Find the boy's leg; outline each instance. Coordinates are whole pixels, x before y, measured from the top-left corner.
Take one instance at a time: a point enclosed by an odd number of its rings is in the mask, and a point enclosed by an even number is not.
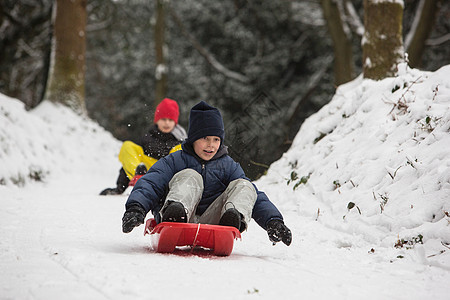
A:
[[[148,170],[157,160],[153,158],[146,155],[145,154],[142,147],[130,141],[125,141],[122,145],[119,154],[119,160],[122,164],[127,176],[131,180],[135,176],[135,172],[136,168],[140,163],[144,163]]]
[[[198,222],[208,224],[219,224],[220,219],[227,209],[234,208],[242,214],[242,222],[244,222],[244,229],[246,229],[251,219],[252,211],[257,197],[255,188],[250,181],[243,179],[238,179],[231,182],[226,189],[208,208],[199,218]]]
[[[128,186],[130,181],[127,176],[123,168],[121,168],[119,172],[119,175],[116,182],[117,189],[120,194],[124,192]]]
[[[169,191],[166,197],[166,201],[160,213],[163,214],[165,209],[170,203],[174,202],[178,202],[182,203],[186,211],[188,222],[192,222],[195,217],[195,212],[198,204],[201,199],[203,191],[203,181],[202,177],[199,173],[192,169],[185,169],[175,174],[169,183]]]

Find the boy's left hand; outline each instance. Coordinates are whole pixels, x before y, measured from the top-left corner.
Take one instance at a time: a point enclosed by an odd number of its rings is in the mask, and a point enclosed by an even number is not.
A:
[[[269,236],[270,241],[272,241],[274,245],[278,242],[282,241],[282,242],[288,246],[291,244],[292,239],[292,235],[290,229],[286,226],[282,220],[276,219],[272,219],[274,220],[269,221],[267,225],[267,232]]]

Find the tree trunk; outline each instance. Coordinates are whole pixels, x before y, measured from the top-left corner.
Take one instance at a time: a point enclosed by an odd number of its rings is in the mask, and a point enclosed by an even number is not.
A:
[[[166,56],[165,33],[165,13],[164,0],[156,0],[156,13],[155,36],[154,34],[155,42],[156,62],[155,79],[156,77],[155,98],[154,108],[166,97],[167,89],[167,71]]]
[[[87,16],[86,7],[86,0],[56,0],[53,10],[53,39],[50,70],[44,99],[63,104],[81,113],[86,113],[85,102],[85,59],[86,45],[85,32]]]
[[[334,54],[334,74],[336,87],[353,79],[353,62],[352,53],[350,32],[344,30],[344,20],[342,20],[342,15],[343,3],[341,2],[341,7],[339,7],[337,1],[331,0],[322,0],[321,3],[324,16],[333,42]]]
[[[410,32],[406,38],[405,42],[405,46],[407,50],[409,61],[410,66],[415,67],[421,67],[422,63],[421,59],[425,48],[425,43],[431,32],[435,21],[438,10],[438,4],[441,0],[421,0],[417,9],[415,18]]]
[[[399,63],[404,61],[404,51],[402,37],[403,1],[377,0],[364,0],[364,24],[365,30],[362,43],[363,53],[363,68],[364,78],[378,80],[395,75]]]

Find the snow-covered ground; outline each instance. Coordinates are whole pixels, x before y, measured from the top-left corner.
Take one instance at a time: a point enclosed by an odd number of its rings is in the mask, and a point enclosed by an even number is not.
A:
[[[449,299],[450,257],[450,65],[432,73],[409,69],[403,65],[399,67],[399,76],[376,82],[359,78],[339,88],[331,102],[303,124],[290,150],[256,183],[272,200],[284,214],[286,223],[294,233],[291,247],[280,244],[272,246],[263,230],[253,222],[241,241],[237,241],[230,257],[179,254],[157,254],[151,248],[148,236],[143,237],[143,226],[126,235],[121,232],[121,221],[127,196],[98,196],[101,189],[114,185],[120,164],[116,158],[121,144],[91,120],[76,115],[66,108],[43,102],[37,109],[27,112],[19,101],[0,94],[0,299],[362,299]]]

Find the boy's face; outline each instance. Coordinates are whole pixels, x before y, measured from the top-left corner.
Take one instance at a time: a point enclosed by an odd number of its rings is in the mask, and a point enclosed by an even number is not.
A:
[[[207,136],[197,140],[193,143],[193,147],[196,154],[202,159],[206,161],[208,161],[214,157],[214,156],[217,152],[220,146],[220,137],[214,136]]]
[[[170,133],[174,128],[176,124],[174,120],[167,118],[162,118],[157,121],[156,124],[157,125],[159,130],[164,133]]]

